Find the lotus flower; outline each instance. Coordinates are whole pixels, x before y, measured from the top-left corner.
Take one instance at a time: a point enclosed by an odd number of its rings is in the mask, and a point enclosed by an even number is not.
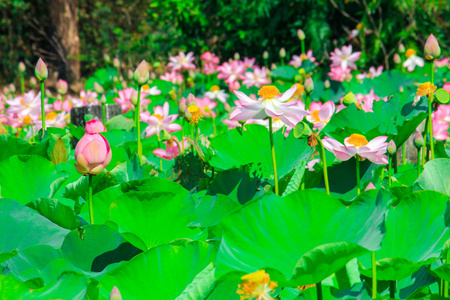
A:
[[[238,285],[237,294],[241,295],[241,299],[249,299],[268,300],[273,299],[270,295],[274,293],[274,289],[277,287],[277,283],[270,280],[270,275],[263,270],[260,270],[255,272],[241,277],[242,283]]]
[[[347,161],[353,156],[357,155],[363,158],[366,158],[372,162],[378,164],[388,164],[388,158],[385,154],[387,150],[388,143],[384,142],[387,140],[387,136],[380,136],[373,139],[369,142],[367,141],[366,137],[360,134],[352,134],[351,136],[344,139],[344,145],[337,141],[331,138],[325,137],[322,141],[323,145],[326,149],[334,154],[339,160],[343,161]]]
[[[265,67],[259,68],[260,67],[255,67],[253,71],[254,72],[246,72],[245,74],[245,78],[242,83],[242,84],[247,86],[247,88],[254,86],[258,88],[260,88],[264,85],[270,84],[271,83],[270,79],[267,78],[267,72]]]
[[[416,55],[416,51],[412,49],[408,49],[405,54],[407,58],[403,64],[403,67],[407,68],[408,71],[411,72],[415,69],[416,66],[423,67],[424,65],[424,60],[420,57]]]
[[[329,122],[335,111],[335,104],[331,101],[329,101],[322,105],[320,102],[315,102],[311,103],[310,112],[310,113],[306,118],[308,121],[314,124],[314,129],[321,129]]]
[[[225,103],[227,98],[230,96],[226,93],[225,94],[225,90],[221,90],[219,86],[215,85],[216,86],[211,87],[210,91],[206,92],[205,92],[204,96],[208,97],[211,100],[217,99],[223,103]]]
[[[313,54],[312,50],[308,50],[306,54],[301,54],[300,56],[296,55],[293,55],[292,59],[289,63],[289,65],[293,66],[296,68],[300,68],[304,60],[308,60],[311,62],[315,62],[316,58],[313,55]]]
[[[166,150],[159,148],[154,150],[153,153],[154,154],[158,157],[162,158],[169,161],[176,157],[180,154],[178,145],[179,141],[176,137],[172,137],[172,138],[165,142],[166,146]],[[186,149],[187,145],[186,139],[185,141],[184,139],[183,144],[184,149]]]
[[[352,45],[348,46],[344,46],[340,49],[336,48],[330,55],[332,56],[330,58],[332,61],[331,67],[341,67],[344,71],[348,68],[352,69],[356,69],[356,67],[355,62],[360,58],[361,54],[361,52],[356,52],[352,53]]]
[[[75,158],[77,162],[75,166],[77,171],[81,174],[89,174],[96,175],[101,173],[106,167],[110,162],[112,157],[112,153],[108,142],[101,134],[95,133],[86,133],[81,139],[78,143],[75,149]]]
[[[187,70],[196,68],[194,64],[192,63],[195,59],[194,55],[193,57],[193,52],[189,52],[187,55],[183,52],[179,52],[178,56],[170,56],[169,58],[170,62],[168,63],[168,67],[169,67],[173,70],[187,69]]]
[[[155,134],[159,134],[161,130],[166,130],[169,134],[180,130],[183,128],[178,124],[171,123],[178,117],[178,114],[169,115],[169,103],[165,102],[163,106],[164,107],[158,106],[154,108],[154,113],[152,116],[148,111],[140,113],[141,121],[145,122],[149,124],[145,131],[146,137],[149,137]]]

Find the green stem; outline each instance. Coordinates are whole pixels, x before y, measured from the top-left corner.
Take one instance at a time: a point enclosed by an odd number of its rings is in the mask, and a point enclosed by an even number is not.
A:
[[[428,116],[429,120],[429,126],[428,128],[430,136],[430,144],[431,156],[430,160],[434,159],[434,146],[433,133],[432,114],[433,106],[432,108],[433,102],[433,93],[431,93],[428,100],[429,108]],[[434,60],[432,60],[431,63],[431,84],[434,85]]]
[[[103,125],[106,127],[106,104],[102,103],[102,117]]]
[[[321,300],[323,299],[322,288],[321,282],[320,282],[316,284],[317,298],[317,300]]]
[[[159,158],[160,164],[160,170],[163,171],[162,158]],[[159,136],[157,137],[158,139],[158,148],[161,148],[160,143]]]
[[[308,110],[310,108],[311,100],[309,95],[306,95],[305,105],[305,109]]]
[[[273,140],[273,136],[272,117],[269,117],[269,126],[270,142],[272,155],[274,174],[275,192],[276,195],[278,195],[278,182],[277,173],[276,160],[274,144]]]
[[[24,79],[24,75],[22,72],[20,76],[21,90],[22,94],[26,93],[25,92],[25,86]]]
[[[217,131],[216,126],[215,119],[214,115],[212,115],[213,127],[213,133],[215,137],[217,135]]]
[[[141,166],[142,164],[142,148],[141,141],[140,122],[140,105],[141,91],[142,85],[138,85],[138,89],[137,104],[135,108],[135,126],[137,130],[137,146],[138,156]]]
[[[302,54],[305,54],[306,53],[305,48],[306,50],[305,45],[305,41],[303,40],[301,40],[301,48]]]
[[[406,165],[406,151],[405,142],[402,146],[402,165]]]
[[[391,299],[395,299],[396,287],[396,282],[395,280],[391,280],[390,283],[390,289],[389,287],[390,297]]]
[[[382,168],[380,178],[381,182],[382,182],[384,178],[385,171],[385,167],[383,167],[383,170]]]
[[[425,139],[424,145],[422,147],[422,153],[421,166],[423,170],[424,166],[424,165],[426,161],[426,144],[427,134],[424,135],[424,141]],[[426,126],[428,123],[429,122],[426,122]]]
[[[356,174],[357,190],[357,195],[361,194],[360,193],[360,169],[359,164],[360,166],[359,160],[359,156],[357,155],[355,156],[356,162]]]
[[[41,81],[41,109],[42,127],[42,137],[41,137],[43,140],[45,133],[46,128],[45,121],[45,105],[44,100],[45,96],[44,91],[44,81]]]
[[[323,166],[323,171],[325,186],[327,194],[330,195],[330,191],[329,186],[327,168],[327,164],[326,160],[325,149],[321,140],[317,135],[317,139],[320,145],[321,149],[320,153]]]
[[[376,264],[376,259],[375,252],[373,252],[371,253],[372,259],[371,258],[372,264],[372,299],[376,299],[377,293],[377,281]]]
[[[420,176],[421,170],[421,152],[420,148],[418,149],[417,150],[417,168],[418,176]]]
[[[93,192],[92,181],[92,174],[89,174],[88,177],[88,204],[89,208],[90,224],[93,225],[94,223],[94,216],[93,211],[92,196]]]
[[[391,186],[392,182],[391,174],[392,172],[392,158],[393,157],[389,156],[388,169],[388,185]]]

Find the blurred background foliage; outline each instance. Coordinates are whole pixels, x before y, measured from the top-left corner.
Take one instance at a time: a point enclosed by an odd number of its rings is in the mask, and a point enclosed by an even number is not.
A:
[[[256,57],[258,62],[262,65],[262,54],[266,49],[269,53],[269,63],[279,61],[279,49],[285,47],[288,56],[300,53],[300,44],[296,31],[301,28],[306,34],[306,46],[314,51],[314,56],[324,61],[332,50],[345,44],[353,44],[355,50],[363,50],[360,63],[366,66],[383,64],[387,67],[392,64],[392,57],[400,43],[416,49],[421,54],[425,40],[431,32],[438,38],[445,57],[449,55],[450,23],[448,17],[450,1],[444,0],[429,1],[403,0],[289,0],[146,0],[113,0],[109,1],[89,0],[1,0],[0,5],[0,82],[10,82],[17,79],[18,73],[17,66],[19,61],[25,61],[31,74],[39,55],[55,70],[61,62],[61,52],[56,51],[61,44],[55,34],[55,25],[50,16],[54,2],[69,1],[76,11],[80,42],[80,55],[71,58],[81,61],[80,76],[85,78],[104,65],[103,53],[119,57],[123,67],[134,68],[140,60],[167,62],[169,56],[181,51],[194,51],[198,59],[200,52],[208,50],[218,55],[223,59],[228,59],[238,52],[241,56]],[[360,35],[350,40],[350,32],[358,27]],[[66,79],[64,73],[60,73],[59,77]]]

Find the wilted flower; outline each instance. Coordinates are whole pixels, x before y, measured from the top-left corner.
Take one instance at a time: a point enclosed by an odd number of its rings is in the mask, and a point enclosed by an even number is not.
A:
[[[276,282],[270,280],[270,275],[263,270],[260,270],[255,272],[241,277],[242,283],[238,285],[237,293],[242,296],[239,296],[241,300],[247,299],[266,300],[271,300],[273,299],[270,295],[277,286]]]
[[[334,154],[339,160],[344,161],[348,160],[353,156],[357,155],[363,158],[366,158],[372,162],[378,164],[388,164],[388,159],[386,155],[387,147],[388,143],[384,142],[387,140],[387,136],[383,136],[377,137],[368,142],[365,136],[360,134],[352,134],[352,135],[344,139],[344,145],[337,141],[331,138],[325,137],[322,141],[323,145],[326,149]]]
[[[110,162],[112,157],[112,153],[108,142],[101,134],[97,133],[89,133],[84,135],[78,143],[75,150],[75,158],[77,162],[75,166],[77,171],[81,174],[89,174],[96,175],[101,173],[106,167]]]
[[[407,58],[403,64],[403,67],[407,68],[408,71],[411,72],[415,69],[416,66],[423,67],[424,65],[424,60],[420,57],[416,55],[416,51],[412,49],[408,49],[405,54]]]
[[[430,97],[436,90],[436,86],[434,86],[431,82],[427,82],[419,85],[419,86],[416,93],[417,96],[425,96]]]

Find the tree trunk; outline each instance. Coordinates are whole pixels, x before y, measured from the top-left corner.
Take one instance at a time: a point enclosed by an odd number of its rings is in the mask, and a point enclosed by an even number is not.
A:
[[[78,58],[80,54],[80,43],[78,27],[78,17],[76,0],[50,0],[50,15],[54,31],[54,35],[58,41],[59,47],[55,50],[60,58],[57,68],[58,70],[59,78],[66,79],[72,86],[78,82],[80,78],[80,62]]]

